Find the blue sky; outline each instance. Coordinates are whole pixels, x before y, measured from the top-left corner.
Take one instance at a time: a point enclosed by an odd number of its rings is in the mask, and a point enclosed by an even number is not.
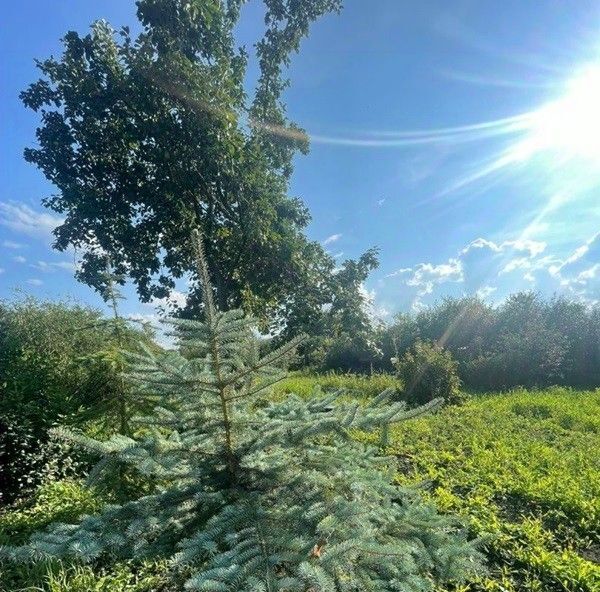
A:
[[[344,10],[317,23],[290,66],[291,87],[286,96],[290,116],[313,137],[310,155],[298,158],[291,192],[305,200],[314,217],[308,234],[325,245],[341,261],[375,245],[381,249],[381,265],[366,286],[379,316],[427,306],[443,296],[476,293],[498,303],[511,292],[530,288],[548,295],[558,292],[590,302],[600,300],[600,110],[600,2],[516,1],[501,2],[453,1],[346,0]],[[23,162],[22,149],[33,143],[37,117],[19,104],[18,93],[37,77],[33,60],[60,53],[60,37],[71,28],[84,34],[92,21],[103,17],[114,26],[135,25],[134,4],[129,0],[55,0],[51,2],[23,0],[5,6],[1,39],[0,103],[2,126],[0,142],[0,297],[13,297],[16,290],[48,298],[68,297],[100,306],[99,297],[73,279],[74,255],[52,251],[50,231],[60,219],[40,206],[40,199],[55,190],[34,167]],[[260,4],[252,1],[244,10],[239,39],[248,46],[261,34]],[[126,311],[152,316],[152,307],[138,304],[132,291]],[[250,70],[249,86],[256,71]]]

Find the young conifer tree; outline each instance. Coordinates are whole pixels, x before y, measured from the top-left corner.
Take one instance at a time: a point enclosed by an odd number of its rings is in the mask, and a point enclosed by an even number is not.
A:
[[[110,336],[106,347],[85,358],[90,364],[110,368],[111,382],[109,390],[109,396],[100,396],[97,401],[89,411],[88,415],[101,426],[102,430],[109,433],[117,432],[128,437],[132,433],[131,420],[135,408],[134,397],[125,377],[126,363],[125,357],[127,349],[132,346],[132,334],[130,322],[120,314],[118,302],[124,299],[118,285],[123,282],[124,276],[114,273],[110,259],[107,255],[105,262],[105,271],[101,275],[103,283],[101,294],[104,301],[109,307],[111,312],[110,317],[100,319],[89,328],[98,329]],[[98,371],[99,381],[105,381],[108,377],[103,373]],[[106,389],[107,384],[98,384],[96,389],[100,392]]]
[[[81,415],[83,421],[89,420],[94,427],[94,431],[103,435],[117,433],[123,436],[133,436],[136,426],[132,422],[132,416],[153,409],[153,403],[134,391],[126,375],[128,350],[139,350],[139,341],[143,340],[149,346],[152,342],[152,334],[147,325],[140,331],[132,325],[137,322],[122,316],[119,309],[119,301],[125,299],[119,287],[124,281],[124,276],[114,272],[110,257],[106,256],[104,273],[100,275],[103,283],[101,293],[103,299],[112,312],[108,318],[101,318],[85,329],[99,330],[108,337],[105,347],[84,357],[85,362],[96,367],[96,372],[92,371],[97,397]],[[95,467],[93,475],[98,474],[98,479],[102,479],[102,486],[121,498],[126,497],[135,489],[140,487],[140,482],[130,478],[135,474],[131,467],[111,456]],[[115,469],[112,474],[104,468],[108,460]],[[73,439],[71,433],[58,431],[58,435]]]
[[[409,411],[400,403],[392,403],[386,391],[365,406],[341,400],[339,394],[319,395],[306,400],[292,394],[281,402],[270,402],[265,393],[282,375],[278,364],[293,351],[298,339],[261,358],[251,320],[238,311],[216,311],[200,236],[193,237],[204,297],[204,320],[169,320],[179,344],[178,352],[129,354],[130,378],[137,392],[157,397],[157,405],[152,415],[138,418],[140,438],[118,435],[104,442],[64,433],[103,455],[104,469],[113,462],[128,462],[157,485],[151,494],[111,507],[74,525],[59,524],[33,536],[28,546],[1,549],[0,556],[13,560],[30,561],[51,556],[74,557],[91,562],[102,556],[125,560],[170,556],[174,571],[183,567],[189,575],[185,588],[204,591],[289,592],[427,591],[441,581],[463,579],[479,566],[479,555],[452,518],[442,516],[412,493],[391,484],[393,472],[390,460],[380,456],[380,449],[359,444],[352,437],[352,430],[379,429],[435,406]]]

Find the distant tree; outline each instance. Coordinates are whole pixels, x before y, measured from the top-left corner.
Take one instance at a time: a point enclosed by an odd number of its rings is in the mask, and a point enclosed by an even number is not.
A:
[[[265,0],[265,34],[256,44],[259,77],[254,94],[250,99],[243,86],[249,59],[246,49],[237,47],[233,33],[240,16],[242,0],[137,0],[137,14],[144,31],[135,39],[125,27],[117,34],[105,21],[96,22],[86,37],[70,31],[64,38],[64,55],[37,62],[43,76],[20,95],[26,106],[42,113],[36,147],[25,149],[25,159],[37,165],[58,190],[43,202],[66,219],[55,231],[57,249],[77,248],[83,258],[78,278],[102,291],[105,252],[111,255],[116,274],[131,276],[143,301],[167,296],[184,273],[194,274],[189,236],[191,227],[201,227],[214,281],[215,296],[221,307],[241,306],[264,318],[282,307],[301,286],[308,286],[333,269],[332,259],[318,244],[308,241],[303,233],[310,216],[302,201],[287,194],[294,154],[308,150],[307,135],[286,117],[282,94],[288,83],[283,73],[314,20],[341,7],[341,0]],[[200,286],[194,282],[187,307],[193,312],[201,308]]]
[[[381,330],[379,339],[383,353],[383,368],[388,369],[387,362],[392,357],[400,357],[419,340],[434,342],[451,352],[457,362],[460,377],[467,387],[477,389],[504,389],[516,386],[544,386],[556,384],[578,387],[600,387],[600,306],[571,300],[563,296],[545,300],[531,291],[511,295],[502,305],[493,307],[475,297],[447,298],[416,314],[402,313],[397,315],[392,323]]]
[[[452,352],[455,359],[462,362],[482,354],[489,347],[491,334],[496,319],[492,308],[479,298],[470,296],[459,298],[445,298],[435,306],[421,311],[417,314],[416,322],[419,328],[419,335],[421,339],[433,341]]]
[[[282,322],[281,331],[276,343],[295,336],[301,332],[307,332],[310,337],[300,348],[300,358],[303,364],[317,366],[323,369],[368,370],[380,354],[377,341],[377,323],[364,284],[371,271],[378,266],[378,250],[372,247],[356,260],[348,259],[337,269],[329,268],[323,273],[313,275],[310,285],[296,292],[283,306],[283,311],[279,316]]]
[[[403,312],[395,314],[391,323],[381,328],[379,338],[382,353],[381,357],[382,359],[381,363],[384,370],[391,371],[394,367],[392,360],[394,358],[398,358],[419,339],[419,327],[414,316],[409,313]]]
[[[378,266],[378,253],[376,249],[370,249],[357,260],[346,260],[332,279],[333,300],[331,306],[326,312],[326,326],[329,339],[325,361],[326,368],[348,371],[364,371],[372,368],[378,364],[381,354],[377,338],[377,323],[364,284],[371,271]]]
[[[547,307],[537,294],[530,292],[521,292],[510,296],[496,311],[497,318],[488,347],[488,351],[469,362],[466,372],[472,385],[478,388],[497,388],[502,389],[518,386],[545,386],[553,384],[564,384],[563,369],[567,346],[564,337],[548,324]]]
[[[585,334],[585,360],[582,366],[582,384],[588,387],[600,387],[600,303],[596,303],[590,312],[588,319],[588,325]]]
[[[563,355],[560,372],[563,382],[570,385],[582,387],[594,385],[589,373],[590,363],[594,358],[599,346],[600,341],[589,338],[594,332],[593,312],[586,304],[568,299],[562,296],[553,298],[545,307],[545,325],[555,338],[563,347]]]

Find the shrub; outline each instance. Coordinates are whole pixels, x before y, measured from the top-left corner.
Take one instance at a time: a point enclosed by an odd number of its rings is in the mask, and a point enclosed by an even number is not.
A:
[[[438,398],[442,398],[448,403],[457,403],[460,399],[460,380],[457,372],[458,364],[452,357],[450,352],[432,343],[419,341],[399,359],[395,361],[399,378],[404,382],[404,394],[409,402],[415,404],[423,404]]]
[[[80,424],[85,420],[104,415],[102,403],[112,399],[120,385],[116,369],[109,356],[103,355],[109,350],[114,339],[112,331],[103,323],[100,311],[85,307],[29,299],[8,303],[0,301],[0,502],[7,503],[30,491],[40,482],[43,475],[40,469],[51,457],[50,453],[55,447],[48,448],[48,430],[58,423]],[[144,332],[125,329],[128,343],[145,338]],[[18,409],[18,422],[13,413]]]
[[[73,477],[82,474],[89,465],[86,456],[79,451],[73,451],[70,445],[55,438],[50,438],[42,445],[30,421],[11,414],[0,414],[0,502],[11,500],[17,493],[22,494],[32,491],[39,483]]]

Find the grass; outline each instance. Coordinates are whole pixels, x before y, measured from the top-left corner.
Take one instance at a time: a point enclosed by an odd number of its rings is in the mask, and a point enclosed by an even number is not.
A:
[[[600,392],[578,392],[558,388],[540,392],[516,391],[505,394],[474,397],[461,407],[449,407],[435,414],[398,425],[392,429],[389,452],[398,458],[398,482],[424,485],[426,495],[445,511],[460,514],[475,534],[489,533],[492,539],[487,545],[489,560],[489,575],[460,589],[461,592],[487,591],[502,592],[599,592],[600,585]],[[360,439],[371,440],[373,435],[360,435]]]
[[[316,374],[294,373],[276,385],[273,392],[273,399],[281,398],[287,393],[294,393],[302,397],[308,397],[312,395],[315,388],[320,387],[323,391],[340,390],[346,391],[350,397],[368,398],[376,396],[386,389],[392,388],[400,395],[403,387],[402,382],[392,375],[381,373],[375,373],[369,376],[347,373],[332,373]]]
[[[471,397],[465,403],[397,425],[391,430],[389,452],[398,461],[397,481],[418,487],[444,511],[461,515],[473,535],[490,534],[486,549],[489,560],[489,574],[453,592],[600,592],[600,392],[579,392],[557,388],[539,392],[519,390],[508,393]],[[0,574],[0,590],[43,590],[49,592],[146,592],[170,589],[160,564],[124,565],[102,569],[56,563],[36,566],[34,570],[12,565]],[[0,544],[18,541],[54,520],[74,520],[82,514],[95,511],[102,502],[73,482],[46,485],[28,505],[0,514]],[[389,386],[401,390],[401,384],[393,377],[382,375],[368,377],[337,375],[314,376],[295,374],[278,385],[274,397],[284,397],[287,391],[308,397],[319,383],[324,390],[345,388],[351,397],[373,396]],[[375,442],[375,434],[356,434],[358,439]]]

